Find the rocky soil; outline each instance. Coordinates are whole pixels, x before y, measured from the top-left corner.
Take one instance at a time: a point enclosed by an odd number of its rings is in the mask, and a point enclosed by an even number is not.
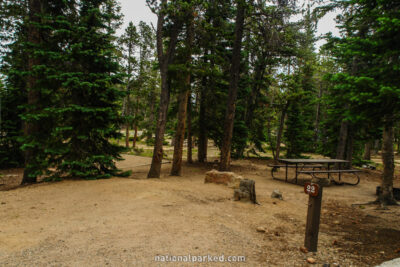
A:
[[[205,173],[213,168],[213,164],[205,165],[194,164],[184,166],[182,177],[169,177],[170,164],[163,164],[162,179],[145,179],[151,159],[126,155],[126,160],[120,163],[121,168],[134,170],[131,177],[92,181],[72,180],[50,183],[43,183],[0,192],[0,266],[193,266],[193,263],[175,263],[155,262],[156,255],[183,256],[189,254],[193,256],[245,256],[247,261],[233,264],[237,266],[309,266],[307,259],[313,258],[316,266],[372,266],[400,256],[400,207],[392,207],[388,210],[377,210],[375,206],[352,206],[352,204],[374,200],[375,188],[379,183],[380,172],[369,170],[362,174],[359,186],[332,186],[324,189],[319,245],[318,253],[300,251],[304,241],[305,223],[308,197],[300,186],[271,179],[266,160],[242,160],[233,162],[232,172],[256,181],[257,199],[260,205],[233,201],[233,189],[223,185],[204,183]],[[4,179],[5,175],[17,185],[21,170],[10,170],[3,174],[3,188],[9,186],[10,181]],[[271,194],[276,188],[283,194],[283,200],[271,198]],[[215,262],[204,261],[200,266],[214,266]],[[400,185],[398,176],[395,185]]]

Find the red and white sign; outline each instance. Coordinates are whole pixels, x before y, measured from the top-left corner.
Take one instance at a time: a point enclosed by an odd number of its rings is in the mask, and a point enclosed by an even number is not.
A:
[[[304,192],[309,195],[314,197],[318,196],[319,192],[319,188],[318,184],[307,182],[304,187]]]

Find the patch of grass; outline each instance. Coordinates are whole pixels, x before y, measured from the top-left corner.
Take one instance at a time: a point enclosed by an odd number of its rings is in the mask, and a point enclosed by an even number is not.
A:
[[[138,149],[134,149],[134,150],[129,152],[129,153],[127,154],[132,155],[147,157],[152,157],[153,155],[153,149],[145,149],[142,148]]]
[[[374,161],[368,160],[364,160],[360,158],[354,158],[352,162],[353,165],[360,167],[363,165],[371,165],[376,167],[376,163],[372,162]]]

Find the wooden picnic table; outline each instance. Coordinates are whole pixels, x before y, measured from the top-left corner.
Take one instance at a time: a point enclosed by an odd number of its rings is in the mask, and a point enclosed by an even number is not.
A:
[[[298,174],[308,174],[314,177],[316,173],[326,173],[329,181],[330,179],[330,173],[337,173],[339,176],[339,181],[340,181],[342,173],[354,173],[360,170],[342,170],[342,163],[348,163],[348,161],[339,159],[331,159],[322,158],[318,159],[279,159],[277,160],[284,165],[273,165],[270,167],[276,168],[285,167],[285,180],[287,183],[288,179],[288,168],[295,168],[295,177],[291,178],[297,185],[298,179]],[[330,169],[332,164],[338,164],[338,169],[334,170]],[[270,170],[273,178],[275,178],[273,175],[274,169]],[[358,180],[356,184],[360,181],[358,175]]]

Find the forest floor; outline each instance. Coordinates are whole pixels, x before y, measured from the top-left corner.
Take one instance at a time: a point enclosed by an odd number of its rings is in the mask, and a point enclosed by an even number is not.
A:
[[[0,266],[192,266],[194,264],[154,262],[157,255],[184,256],[189,254],[199,256],[246,256],[246,262],[233,264],[237,266],[307,266],[306,258],[313,257],[318,265],[329,264],[333,266],[373,266],[387,260],[400,257],[400,207],[391,207],[387,210],[377,210],[375,205],[352,206],[351,204],[375,200],[375,187],[379,185],[380,171],[367,170],[361,174],[361,183],[356,186],[332,186],[324,188],[318,253],[302,253],[299,248],[303,246],[308,197],[301,186],[286,183],[272,179],[267,164],[268,160],[250,159],[232,161],[232,171],[246,178],[255,179],[257,198],[260,205],[232,201],[233,189],[222,185],[204,184],[205,172],[215,167],[212,163],[206,165],[194,164],[184,164],[182,177],[169,177],[170,164],[163,164],[161,179],[145,179],[151,159],[137,156],[125,155],[126,160],[119,163],[119,167],[133,170],[131,177],[91,181],[81,180],[71,180],[27,186],[0,192]],[[14,169],[2,174],[16,183],[20,181],[22,170]],[[279,189],[283,194],[283,201],[269,197],[274,189]],[[400,177],[397,169],[395,185],[400,187]],[[195,266],[210,266],[216,263],[204,262]],[[257,232],[259,226],[265,228],[266,232]]]

